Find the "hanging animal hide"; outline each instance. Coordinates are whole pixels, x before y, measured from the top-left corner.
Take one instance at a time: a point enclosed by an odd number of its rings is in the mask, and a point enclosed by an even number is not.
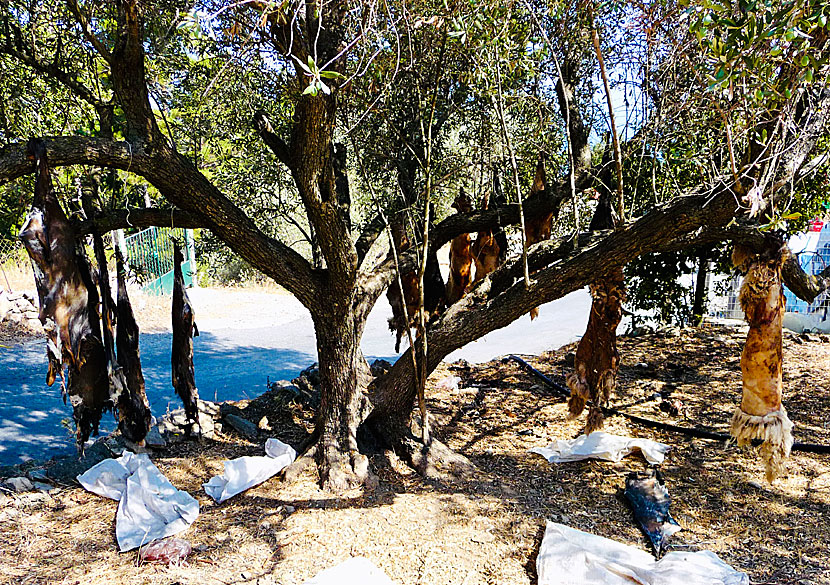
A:
[[[736,409],[731,422],[731,433],[741,447],[756,439],[762,440],[760,451],[766,467],[766,479],[771,482],[784,471],[784,459],[788,457],[793,443],[792,424],[782,403],[783,384],[782,377],[782,322],[785,310],[785,303],[781,274],[782,266],[790,251],[779,241],[771,241],[764,253],[758,254],[743,246],[735,246],[733,253],[733,265],[746,274],[740,290],[739,299],[749,325],[749,330],[741,358],[743,395],[740,407]]]
[[[552,211],[539,216],[528,219],[525,226],[526,239],[528,247],[541,241],[549,239],[551,234],[553,214]],[[546,190],[546,181],[544,163],[541,158],[537,165],[536,171],[530,194],[531,197]],[[539,307],[534,307],[529,313],[532,321],[539,315]]]
[[[471,238],[469,233],[464,233],[452,239],[450,250],[450,267],[446,293],[447,304],[451,305],[461,299],[471,282],[471,271],[473,260],[471,248]],[[459,213],[464,214],[472,212],[472,203],[462,187],[452,206]]]
[[[47,333],[49,366],[47,382],[50,386],[60,374],[64,397],[69,396],[76,425],[76,440],[80,451],[91,434],[96,434],[102,413],[111,407],[107,369],[107,356],[102,342],[100,324],[97,312],[98,296],[90,274],[88,262],[81,246],[76,246],[75,234],[53,190],[44,141],[32,138],[28,146],[28,155],[36,161],[37,169],[33,206],[19,235],[32,261],[40,305],[39,318]],[[64,367],[69,371],[64,377]]]
[[[108,359],[108,374],[110,382],[110,401],[114,405],[119,428],[125,438],[141,446],[149,429],[150,417],[149,407],[144,392],[143,376],[140,371],[140,361],[138,367],[141,378],[140,395],[131,387],[125,372],[116,358],[116,346],[113,322],[113,318],[116,314],[116,308],[112,298],[108,269],[104,245],[101,236],[96,233],[93,237],[101,294],[101,314],[104,345]],[[116,319],[117,326],[120,332],[123,323]],[[137,327],[136,329],[136,351],[137,349]],[[136,327],[134,320],[132,326]]]
[[[407,326],[414,327],[418,317],[419,297],[418,274],[416,269],[400,274],[403,291],[396,280],[387,288],[387,299],[392,309],[393,315],[388,321],[389,330],[396,333],[395,351],[400,352],[400,343]],[[424,308],[428,321],[442,312],[446,304],[446,286],[441,275],[436,252],[429,250],[424,275]],[[390,222],[393,242],[399,254],[410,249],[411,244],[402,220]],[[406,316],[410,319],[407,325]]]
[[[181,266],[183,259],[181,248],[178,243],[174,243],[174,280],[172,304],[172,329],[173,333],[172,348],[172,383],[176,392],[183,402],[188,423],[186,431],[190,434],[193,424],[198,424],[198,391],[195,384],[195,375],[193,361],[193,337],[199,335],[194,319],[194,312],[185,289],[184,279]]]
[[[603,426],[603,417],[601,406],[606,405],[616,387],[616,381],[619,364],[619,354],[616,341],[616,330],[622,318],[622,304],[625,299],[625,287],[623,270],[621,266],[610,271],[608,275],[592,283],[590,287],[592,302],[587,328],[577,347],[574,370],[567,378],[567,384],[571,391],[569,409],[571,418],[579,416],[584,409],[588,400],[592,401],[587,420],[585,432],[589,434]],[[591,224],[592,230],[613,228],[614,223],[610,203],[610,193],[603,193]]]
[[[500,230],[487,229],[478,232],[476,238],[471,247],[471,251],[476,269],[473,281],[474,285],[482,280],[489,274],[494,271],[503,263],[507,253],[506,235]],[[480,205],[481,210],[489,209],[491,197],[485,195],[482,199]],[[502,244],[499,234],[505,238]]]
[[[142,370],[139,347],[139,329],[134,317],[126,285],[126,272],[120,251],[116,246],[117,281],[118,285],[117,302],[117,321],[116,338],[117,362],[124,375],[129,393],[127,402],[124,407],[128,413],[125,424],[128,430],[121,429],[125,435],[135,437],[131,440],[138,442],[143,440],[150,428],[151,412],[145,389],[145,382]]]

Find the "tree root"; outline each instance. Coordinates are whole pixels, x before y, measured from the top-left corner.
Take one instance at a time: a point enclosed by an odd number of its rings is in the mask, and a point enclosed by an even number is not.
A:
[[[793,425],[788,417],[783,404],[780,409],[769,413],[763,416],[747,414],[737,407],[732,419],[730,433],[741,447],[748,445],[754,438],[763,440],[760,449],[761,456],[764,461],[766,470],[766,479],[770,483],[784,472],[784,459],[789,456],[793,441],[791,432]]]

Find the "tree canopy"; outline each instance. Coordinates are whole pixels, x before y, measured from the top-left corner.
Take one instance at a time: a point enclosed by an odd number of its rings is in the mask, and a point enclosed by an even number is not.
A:
[[[96,181],[102,194],[94,215],[76,223],[80,233],[151,224],[203,227],[245,261],[287,289],[311,312],[317,334],[323,398],[313,438],[323,481],[340,490],[366,475],[357,443],[357,427],[366,427],[419,465],[427,460],[407,429],[416,390],[414,364],[406,356],[368,389],[359,342],[368,312],[398,272],[421,265],[423,249],[432,253],[457,235],[502,226],[521,244],[523,221],[553,212],[553,237],[523,251],[515,244],[506,262],[433,321],[413,347],[429,372],[451,351],[526,314],[531,309],[606,276],[644,254],[670,252],[732,240],[757,243],[761,230],[797,226],[820,202],[828,185],[828,4],[814,0],[716,2],[697,0],[638,2],[443,2],[261,1],[67,0],[48,7],[17,0],[4,0],[0,26],[0,184],[4,234],[14,230],[26,205],[27,176],[35,170],[25,148],[28,136],[44,136],[50,162],[59,169],[59,191],[68,208],[85,182]],[[508,202],[451,215],[449,204],[463,186],[476,202],[491,196],[497,176]],[[618,228],[586,233],[597,197],[613,197]],[[388,222],[404,222],[415,245],[399,254],[389,254]],[[548,167],[545,187],[528,196],[538,160]],[[801,281],[801,294],[816,294],[825,284],[788,271]],[[145,188],[157,209],[141,210]],[[436,441],[427,452],[441,454]],[[526,263],[532,278],[521,278]]]

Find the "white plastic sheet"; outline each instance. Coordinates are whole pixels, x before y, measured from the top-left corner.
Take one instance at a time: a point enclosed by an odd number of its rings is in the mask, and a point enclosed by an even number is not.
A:
[[[266,456],[247,456],[224,462],[224,475],[213,477],[203,485],[205,492],[217,502],[221,503],[234,496],[271,478],[293,462],[296,457],[296,452],[292,447],[276,439],[269,438],[266,442],[265,447]]]
[[[649,553],[631,546],[555,523],[548,522],[537,560],[538,585],[583,585],[589,583],[600,583],[604,585],[749,585],[749,578],[745,573],[735,570],[710,551],[686,552],[670,552],[657,562]]]
[[[126,450],[119,459],[106,459],[76,478],[82,486],[93,493],[119,501],[116,517],[116,536],[120,551],[124,552],[159,539],[179,533],[192,524],[199,514],[199,503],[186,492],[176,489],[150,460],[146,454],[135,454]]]
[[[572,440],[555,440],[546,447],[534,448],[529,451],[544,456],[550,463],[561,463],[593,458],[617,462],[634,450],[640,450],[648,463],[653,464],[658,464],[663,462],[665,455],[670,449],[669,445],[646,439],[640,439],[615,435],[597,430],[589,435],[582,435]]]
[[[379,568],[366,558],[360,557],[354,557],[321,572],[311,579],[303,583],[303,585],[396,585],[393,581]]]

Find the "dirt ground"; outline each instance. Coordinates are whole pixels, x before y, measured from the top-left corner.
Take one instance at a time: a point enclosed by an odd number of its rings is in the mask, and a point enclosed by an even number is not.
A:
[[[620,495],[627,472],[646,466],[640,455],[631,455],[618,464],[594,461],[552,465],[528,449],[578,435],[585,420],[568,421],[566,406],[514,363],[499,360],[485,364],[442,366],[430,379],[429,403],[435,436],[472,460],[481,472],[469,480],[429,480],[415,473],[390,454],[375,454],[370,461],[381,482],[375,491],[335,497],[318,489],[313,470],[289,485],[275,478],[218,506],[203,493],[201,484],[222,470],[223,459],[261,453],[261,447],[228,432],[203,443],[179,443],[154,459],[175,486],[191,493],[200,501],[201,516],[182,536],[197,548],[186,566],[138,565],[136,552],[118,554],[114,534],[115,503],[71,486],[38,499],[0,496],[0,578],[3,583],[209,584],[221,583],[297,584],[350,556],[367,556],[398,584],[535,584],[535,561],[546,518],[646,549],[645,541]],[[650,430],[618,416],[606,420],[606,431],[662,441],[674,446],[662,468],[673,499],[672,513],[683,528],[671,541],[676,550],[711,549],[734,567],[746,571],[754,583],[809,584],[830,583],[830,456],[795,452],[787,463],[787,475],[771,485],[765,482],[758,454],[729,445]],[[625,409],[648,418],[725,431],[740,394],[740,354],[745,330],[711,325],[673,337],[653,335],[621,338],[622,367],[616,405],[624,405],[668,389],[683,407],[676,417],[663,413],[652,400]],[[785,401],[799,441],[830,444],[830,343],[800,340],[791,335],[785,340]],[[253,419],[267,413],[272,436],[295,442],[311,427],[313,412],[295,403],[274,410],[259,400],[246,411]],[[564,358],[573,346],[527,360],[561,384],[568,370]],[[462,379],[458,390],[438,388],[448,374]]]

